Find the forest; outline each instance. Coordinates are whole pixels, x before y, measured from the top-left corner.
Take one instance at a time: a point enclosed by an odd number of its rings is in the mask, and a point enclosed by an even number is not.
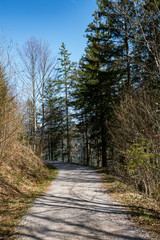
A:
[[[85,51],[78,63],[70,61],[70,53],[67,49],[66,44],[62,41],[58,57],[54,57],[49,45],[46,41],[33,37],[26,41],[23,46],[17,50],[19,61],[15,66],[19,73],[14,77],[18,79],[19,85],[24,92],[23,100],[17,97],[17,91],[11,79],[10,67],[9,46],[5,49],[0,45],[0,130],[0,184],[3,189],[7,172],[13,172],[17,165],[19,171],[18,173],[21,177],[26,170],[30,176],[46,174],[39,157],[44,161],[59,161],[106,168],[106,171],[122,177],[139,191],[148,196],[160,201],[160,75],[160,1],[156,0],[97,0],[97,8],[93,14],[93,21],[88,24],[85,34],[87,41]],[[31,156],[33,152],[38,156],[29,161],[27,156]]]
[[[20,136],[25,143],[31,146],[38,156],[50,161],[61,161],[106,167],[107,169],[121,175],[146,194],[159,199],[160,159],[159,105],[160,101],[159,89],[160,71],[160,39],[159,30],[160,24],[159,9],[160,5],[159,1],[118,1],[98,1],[97,8],[93,14],[93,20],[88,26],[86,30],[87,45],[79,63],[70,62],[70,54],[63,42],[57,59],[53,59],[49,50],[49,46],[35,38],[31,38],[19,52],[24,68],[23,80],[27,76],[29,84],[32,86],[31,97],[27,99],[24,125],[25,129],[24,133]]]

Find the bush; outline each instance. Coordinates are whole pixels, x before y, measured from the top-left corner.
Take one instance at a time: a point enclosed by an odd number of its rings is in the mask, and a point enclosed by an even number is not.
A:
[[[158,199],[160,196],[159,192],[160,172],[159,166],[160,164],[160,117],[158,108],[159,104],[159,97],[147,92],[137,92],[132,95],[128,94],[121,100],[120,105],[115,107],[114,113],[114,117],[111,123],[110,128],[110,133],[112,136],[112,142],[115,150],[116,150],[118,158],[117,157],[114,163],[117,169],[122,169],[122,175],[124,170],[127,175],[131,181],[134,181],[136,187],[144,191],[148,196],[155,195],[155,191]]]

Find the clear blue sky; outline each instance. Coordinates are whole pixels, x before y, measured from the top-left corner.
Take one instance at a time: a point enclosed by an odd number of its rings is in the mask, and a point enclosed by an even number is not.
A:
[[[27,40],[31,37],[34,36],[40,39],[48,41],[54,55],[58,52],[62,42],[66,44],[67,49],[72,53],[71,58],[72,61],[78,61],[81,56],[86,45],[86,40],[83,36],[88,25],[92,20],[92,15],[96,7],[96,0],[0,0],[0,23],[2,28],[5,35],[9,35],[13,40],[14,44],[17,43],[19,47]]]

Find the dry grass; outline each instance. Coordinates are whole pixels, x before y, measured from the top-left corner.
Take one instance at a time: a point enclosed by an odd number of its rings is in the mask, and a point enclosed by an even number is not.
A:
[[[114,199],[120,202],[124,205],[126,206],[127,210],[130,214],[131,218],[136,225],[139,226],[148,231],[149,234],[154,237],[160,238],[160,203],[153,199],[147,197],[141,193],[136,191],[133,186],[128,185],[123,183],[121,179],[117,177],[109,175],[107,175],[103,169],[99,169],[97,170],[102,176],[104,181],[103,182],[103,188],[107,189],[109,191],[109,195]]]
[[[28,138],[26,141],[26,134],[24,130],[25,126],[23,126],[24,117],[26,112],[25,107],[18,103],[18,99],[15,95],[13,87],[9,84],[9,80],[4,68],[0,65],[0,239],[11,239],[13,235],[15,226],[17,225],[19,219],[24,213],[34,199],[40,194],[41,194],[49,182],[50,180],[54,178],[55,171],[47,169],[39,158],[35,156],[33,152],[29,149],[24,146],[25,142],[28,143]]]
[[[39,158],[35,156],[33,152],[24,146],[23,146],[18,143],[12,149],[16,147],[15,154],[12,155],[5,159],[7,160],[1,164],[0,169],[0,223],[1,221],[0,230],[0,239],[14,239],[14,230],[18,223],[20,218],[24,214],[35,198],[44,192],[50,181],[54,179],[57,171],[50,167],[46,167]]]

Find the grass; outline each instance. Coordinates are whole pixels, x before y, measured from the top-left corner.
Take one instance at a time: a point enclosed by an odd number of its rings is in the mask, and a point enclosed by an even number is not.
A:
[[[103,188],[107,189],[107,190],[112,198],[120,202],[125,206],[127,210],[130,214],[131,218],[133,221],[137,226],[141,226],[142,229],[147,230],[150,235],[151,236],[160,239],[160,202],[157,202],[155,199],[149,198],[143,194],[135,190],[134,186],[128,185],[125,183],[123,183],[121,179],[117,177],[110,175],[106,174],[105,170],[101,169],[96,170],[102,175],[104,181],[103,182]]]
[[[54,180],[57,174],[57,170],[50,166],[46,166],[45,169],[45,178],[44,176],[40,179],[37,180],[35,177],[30,183],[29,181],[29,186],[27,187],[22,184],[18,189],[18,191],[13,191],[9,193],[11,194],[1,194],[0,197],[0,223],[1,221],[0,230],[0,238],[1,240],[14,239],[14,233],[15,229],[19,222],[22,216],[24,215],[35,199],[37,197],[44,193],[52,180]],[[23,181],[22,176],[21,177],[21,181]]]

